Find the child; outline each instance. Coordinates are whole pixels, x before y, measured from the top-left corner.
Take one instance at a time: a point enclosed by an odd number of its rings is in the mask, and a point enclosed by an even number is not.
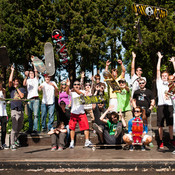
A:
[[[105,117],[108,113],[109,112],[113,110],[114,106],[110,105],[112,106],[109,106],[108,108],[100,118],[100,120],[107,124],[108,128],[109,129],[104,129],[104,139],[107,144],[116,144],[121,143],[121,137],[118,136],[121,136],[122,132],[122,126],[125,127],[126,127],[126,124],[124,119],[120,111],[120,114],[117,113],[115,112],[110,113],[109,117],[107,118],[109,119],[105,119]],[[121,116],[121,121],[119,121],[119,115]]]
[[[51,137],[52,146],[51,151],[55,151],[58,147],[58,151],[62,151],[64,149],[65,143],[65,139],[67,131],[67,129],[65,127],[64,122],[60,122],[59,126],[57,128],[53,129],[52,129],[47,133],[52,136]]]

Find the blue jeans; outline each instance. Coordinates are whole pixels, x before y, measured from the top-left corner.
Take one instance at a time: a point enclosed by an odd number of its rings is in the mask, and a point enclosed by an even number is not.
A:
[[[31,130],[37,131],[38,127],[38,121],[39,105],[39,99],[32,99],[32,100],[28,102],[27,106],[28,112],[29,127],[29,131],[33,131]],[[32,116],[32,112],[34,115],[34,120],[33,122]]]
[[[49,112],[49,116],[48,127],[48,131],[52,128],[54,120],[54,113],[55,107],[55,103],[50,105],[47,105],[42,103],[41,106],[41,111],[42,125],[42,129],[46,129],[46,124],[47,112]]]

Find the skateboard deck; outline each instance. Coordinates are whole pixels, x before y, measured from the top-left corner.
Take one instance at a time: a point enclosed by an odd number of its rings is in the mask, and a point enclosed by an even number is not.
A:
[[[53,76],[55,73],[55,66],[54,55],[53,46],[50,42],[46,42],[44,46],[44,52],[45,60],[46,72],[49,76]]]
[[[41,61],[38,57],[34,56],[31,56],[31,59],[34,66],[36,67],[37,71],[43,74],[47,73],[46,72],[46,68],[45,65],[42,60]]]
[[[165,9],[153,6],[148,5],[140,4],[133,3],[132,5],[132,9],[135,13],[136,15],[141,14],[141,15],[153,17],[157,19],[166,17],[168,13],[169,12]]]
[[[92,104],[101,103],[106,101],[106,96],[102,96],[98,95],[99,96],[83,96],[77,97],[73,99],[75,104],[77,105]]]
[[[170,95],[174,95],[175,93],[175,85],[174,81],[173,81],[169,83],[168,88],[169,86],[168,94]]]
[[[94,144],[96,145],[91,145],[92,150],[95,151],[97,147],[98,148],[108,148],[113,147],[114,148],[118,147],[122,147],[122,149],[125,144],[113,144],[115,145],[107,144]]]
[[[70,56],[69,58],[68,54],[65,41],[64,37],[61,31],[57,29],[55,29],[54,31],[53,29],[52,36],[52,40],[54,44],[56,47],[56,53],[59,55],[60,59],[59,61],[64,64],[67,64],[70,59]]]
[[[132,128],[133,142],[132,144],[135,145],[142,145],[142,141],[143,127],[143,121],[138,117],[136,118],[132,121]]]
[[[120,93],[121,92],[121,88],[120,88],[118,83],[114,78],[110,72],[106,71],[103,72],[104,81],[112,88],[113,92],[119,92]]]
[[[10,63],[10,59],[9,59],[6,46],[2,46],[1,48],[0,46],[0,65],[4,66],[8,66]]]

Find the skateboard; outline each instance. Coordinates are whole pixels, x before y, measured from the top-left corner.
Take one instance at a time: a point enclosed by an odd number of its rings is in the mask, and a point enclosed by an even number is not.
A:
[[[121,89],[118,82],[116,81],[110,72],[106,71],[103,72],[104,81],[114,90],[112,91],[113,93],[116,92],[120,93],[121,91]]]
[[[114,147],[112,148],[122,147],[122,149],[125,144],[116,144],[112,145],[108,144],[94,144],[96,145],[91,145],[92,150],[95,151],[97,147],[98,148],[101,148],[99,149],[104,148],[104,149],[107,148]]]
[[[44,46],[44,53],[45,61],[46,71],[49,76],[53,76],[55,72],[55,66],[54,55],[53,46],[50,42],[46,42]]]
[[[106,101],[106,96],[102,96],[104,95],[100,96],[101,95],[94,96],[85,96],[81,95],[80,97],[77,97],[73,99],[75,104],[80,105],[88,104],[92,104],[101,103]]]
[[[46,68],[45,65],[42,60],[41,61],[38,57],[34,56],[31,56],[31,59],[34,66],[36,67],[37,71],[43,74],[47,73],[46,72]]]
[[[60,57],[60,62],[64,64],[67,64],[70,59],[70,56],[69,58],[67,50],[64,37],[61,31],[57,29],[55,29],[54,31],[53,29],[52,36],[52,40],[54,44],[56,47],[56,52]]]
[[[1,48],[0,46],[0,65],[5,66],[5,67],[9,65],[10,63],[10,59],[9,59],[6,46],[2,46]]]
[[[132,144],[135,145],[142,145],[142,141],[143,127],[143,121],[138,117],[136,118],[132,121],[132,128],[133,142]]]
[[[169,12],[165,9],[153,6],[148,5],[140,4],[133,3],[132,5],[132,9],[135,13],[136,15],[140,14],[146,16],[153,17],[157,19],[166,17],[168,13]]]

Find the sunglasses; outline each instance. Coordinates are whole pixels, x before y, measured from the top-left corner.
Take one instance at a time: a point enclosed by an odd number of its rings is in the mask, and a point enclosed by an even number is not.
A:
[[[119,81],[119,84],[123,83],[127,83],[124,81]]]
[[[81,84],[76,84],[76,83],[73,85],[79,85]]]
[[[138,83],[141,84],[145,84],[145,82],[140,82],[142,83]]]
[[[142,69],[137,69],[137,71],[142,71]]]
[[[134,112],[139,113],[142,111],[135,110]]]
[[[96,78],[96,80],[100,80],[100,78]]]
[[[62,85],[66,85],[66,83],[62,83]]]

